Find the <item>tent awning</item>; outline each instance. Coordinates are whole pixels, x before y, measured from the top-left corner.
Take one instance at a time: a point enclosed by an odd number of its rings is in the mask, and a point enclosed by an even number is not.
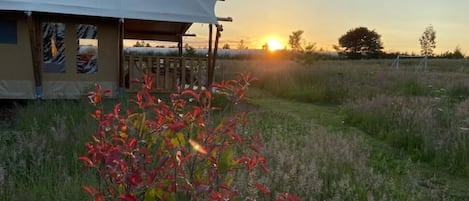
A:
[[[184,23],[170,22],[158,21],[136,20],[125,20],[124,33],[125,39],[130,39],[153,40],[164,41],[177,42],[179,41],[179,37],[185,33],[190,27],[193,23]]]
[[[217,0],[0,0],[0,10],[29,11],[65,14],[117,18],[143,20],[191,23],[198,23],[217,24],[218,22],[214,11],[215,5]]]

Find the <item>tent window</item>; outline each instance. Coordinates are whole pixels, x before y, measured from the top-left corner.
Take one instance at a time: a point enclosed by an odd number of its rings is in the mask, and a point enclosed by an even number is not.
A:
[[[97,26],[93,25],[83,24],[79,24],[77,27],[77,41],[78,45],[77,56],[77,74],[94,74],[98,72],[98,47],[97,30]]]
[[[65,42],[65,24],[63,23],[50,22],[42,23],[42,38],[43,68],[45,73],[66,73]]]
[[[0,22],[0,43],[5,44],[17,44],[17,22],[13,20],[5,20],[1,19]]]

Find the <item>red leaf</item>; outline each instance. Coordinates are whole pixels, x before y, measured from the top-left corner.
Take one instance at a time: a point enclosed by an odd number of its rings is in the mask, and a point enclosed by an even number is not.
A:
[[[104,200],[104,195],[100,193],[101,194],[96,195],[94,199],[94,201],[104,201],[105,199]]]
[[[270,193],[270,190],[265,186],[259,183],[256,183],[255,185],[261,192],[265,194]]]
[[[116,193],[114,188],[113,187],[109,187],[108,190],[109,195],[113,196],[114,198],[115,193]]]
[[[222,184],[221,183],[220,188],[230,191],[232,189],[226,184]]]
[[[92,167],[94,166],[93,162],[87,157],[83,156],[81,157],[78,158],[78,159],[84,162],[86,167]]]
[[[263,163],[267,162],[266,161],[265,157],[261,156],[260,156],[257,158],[258,162]]]
[[[199,93],[198,95],[195,91],[191,90],[186,90],[182,92],[181,95],[186,95],[186,94],[191,96],[198,101],[200,100],[199,97],[200,99]]]
[[[170,130],[174,132],[176,132],[180,130],[185,126],[184,122],[178,121],[180,122],[177,122],[170,124],[167,125]]]
[[[138,92],[136,96],[137,100],[138,103],[141,104],[143,99],[143,96],[141,92]]]
[[[142,183],[142,179],[138,173],[133,173],[128,179],[129,183],[133,185],[131,186],[140,186]]]
[[[95,111],[95,115],[94,113],[96,119],[100,119],[101,117],[102,111],[98,109],[98,110]]]
[[[106,89],[104,92],[104,96],[108,97],[111,96],[112,92],[112,90],[110,89]]]
[[[96,94],[96,92],[92,91],[89,92],[85,95],[90,98],[90,97],[94,97]]]
[[[87,192],[90,196],[94,196],[96,194],[97,190],[95,188],[88,186],[82,186],[82,189]]]
[[[238,164],[245,163],[249,160],[247,156],[245,155],[242,156],[236,159],[236,161]]]
[[[276,200],[281,201],[300,201],[300,198],[298,196],[287,194],[289,193],[280,193],[281,197],[281,198]]]
[[[237,141],[238,142],[242,142],[243,140],[243,138],[239,135],[233,132],[230,133],[230,134],[233,140]]]
[[[222,196],[221,192],[215,192],[211,194],[210,197],[212,200],[222,200]]]
[[[248,147],[257,153],[259,153],[259,148],[253,145],[248,145]]]
[[[202,109],[200,107],[194,106],[193,109],[193,116],[195,117],[199,116],[202,112]]]
[[[268,173],[269,171],[269,170],[265,165],[263,162],[260,166],[260,167],[264,173]]]
[[[128,193],[126,194],[120,195],[119,198],[120,199],[127,201],[137,201],[137,198],[133,195]]]
[[[205,96],[209,99],[213,98],[212,97],[212,95],[210,91],[208,90],[205,91]]]
[[[119,103],[115,105],[114,110],[114,115],[117,119],[118,118],[120,110],[121,104]]]
[[[144,75],[144,83],[146,88],[148,89],[152,89],[153,81],[153,80],[155,76],[155,74],[149,74],[151,75],[145,74]]]
[[[135,147],[137,140],[136,138],[132,138],[130,141],[128,146],[132,149]]]
[[[247,165],[249,170],[251,170],[255,167],[257,163],[257,159],[256,156],[252,156],[250,160]]]

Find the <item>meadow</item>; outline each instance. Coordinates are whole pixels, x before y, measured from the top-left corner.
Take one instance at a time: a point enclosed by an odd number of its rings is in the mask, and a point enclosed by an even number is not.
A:
[[[284,130],[288,140],[299,138],[298,144],[316,143],[328,145],[318,150],[314,150],[315,145],[311,144],[289,149],[299,150],[302,155],[291,160],[304,160],[305,156],[311,156],[312,164],[319,167],[315,178],[307,181],[321,180],[321,170],[327,169],[332,174],[346,174],[345,178],[350,180],[345,188],[353,191],[349,197],[344,197],[344,192],[335,192],[322,198],[324,191],[329,192],[330,188],[322,188],[315,193],[311,189],[306,197],[314,197],[318,200],[329,200],[339,195],[339,200],[347,199],[370,200],[370,196],[380,200],[465,200],[469,198],[467,189],[469,174],[469,142],[468,123],[469,83],[468,77],[469,60],[449,60],[441,59],[429,60],[426,71],[418,64],[422,61],[416,59],[403,61],[399,70],[392,67],[393,60],[331,61],[318,61],[311,65],[299,65],[292,61],[249,61],[245,63],[228,63],[227,66],[237,66],[238,70],[252,72],[260,79],[253,87],[269,94],[268,99],[262,95],[252,101],[268,100],[274,97],[290,101],[286,104],[261,101],[261,105],[267,105],[274,110],[294,110],[286,114],[303,114],[302,121],[314,120],[310,125],[319,124],[330,129],[313,130],[317,127],[312,125],[303,130],[297,128]],[[317,160],[326,155],[324,151],[339,155],[326,157],[328,162],[333,162],[336,157],[343,163],[326,166]],[[328,180],[315,184],[339,185],[341,176],[335,175],[332,184]],[[323,109],[307,110],[313,105]],[[348,146],[340,144],[345,138]],[[351,157],[349,167],[344,163]],[[370,191],[360,192],[363,186]],[[374,184],[383,184],[375,189]],[[284,122],[298,122],[291,119]],[[272,125],[282,125],[281,121]],[[338,138],[333,141],[326,138]],[[286,156],[295,156],[293,152]],[[292,132],[301,134],[288,134]],[[281,152],[286,152],[284,147]],[[361,162],[366,165],[360,166]]]
[[[218,62],[219,67],[216,80],[230,79],[236,71],[251,72],[260,79],[252,87],[248,107],[233,108],[250,111],[249,116],[252,120],[246,131],[261,130],[265,141],[265,154],[270,172],[261,179],[273,192],[287,192],[298,195],[305,200],[469,200],[469,82],[468,78],[469,62],[465,60],[430,60],[427,73],[417,67],[418,61],[405,61],[399,70],[391,68],[392,60],[341,61],[318,61],[310,65],[300,65],[292,61],[267,59],[262,60],[223,60]],[[97,125],[89,115],[92,109],[84,100],[70,101],[35,101],[17,106],[14,120],[0,124],[0,200],[92,200],[81,190],[80,185],[96,182],[95,176],[81,170],[83,164],[77,158],[85,152],[84,143],[90,139]],[[109,108],[117,101],[125,102],[125,99],[107,101]]]

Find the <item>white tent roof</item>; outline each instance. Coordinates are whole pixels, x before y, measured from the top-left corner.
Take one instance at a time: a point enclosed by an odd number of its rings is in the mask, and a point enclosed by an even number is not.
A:
[[[67,14],[107,17],[130,19],[135,19],[161,21],[195,23],[205,23],[218,24],[214,11],[215,4],[217,0],[0,0],[0,10],[32,11]]]

